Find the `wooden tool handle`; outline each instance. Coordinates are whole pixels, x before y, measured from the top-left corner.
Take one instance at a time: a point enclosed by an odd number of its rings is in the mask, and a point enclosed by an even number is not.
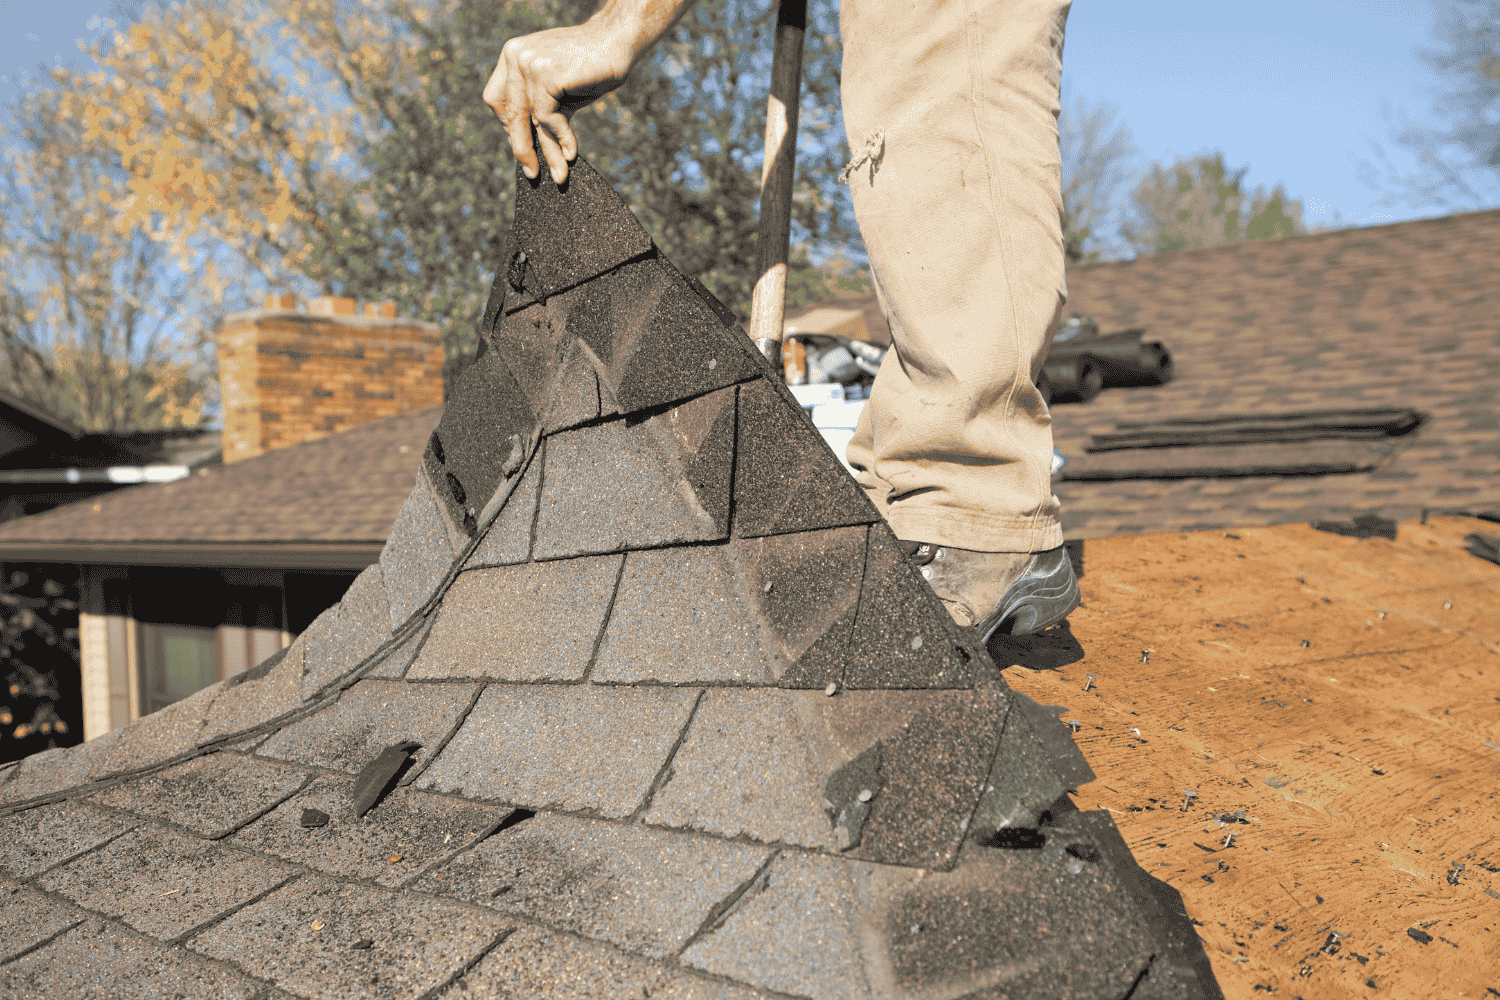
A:
[[[757,279],[753,295],[750,337],[775,368],[782,368],[781,347],[784,311],[802,62],[807,0],[780,0],[775,38],[770,94],[768,104],[757,245]]]

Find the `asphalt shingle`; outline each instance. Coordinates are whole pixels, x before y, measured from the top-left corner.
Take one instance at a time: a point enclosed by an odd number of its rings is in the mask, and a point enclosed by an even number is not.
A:
[[[122,730],[117,729],[75,747],[49,750],[23,759],[0,776],[0,807],[35,797],[50,794],[82,784],[90,780],[101,759],[108,755]]]
[[[619,418],[559,433],[549,439],[536,527],[534,558],[549,559],[724,538],[728,527],[729,481],[734,462],[733,449],[724,443],[734,427],[734,389],[696,399],[684,408],[650,416],[640,422]]]
[[[630,553],[591,679],[604,682],[727,683],[745,684],[786,683],[809,675],[825,679],[815,685],[806,682],[789,686],[824,687],[843,663],[841,647],[830,656],[813,644],[831,629],[845,641],[861,584],[865,528],[861,526],[750,539],[732,539],[723,544]],[[839,632],[839,618],[849,616]]]
[[[304,653],[309,642],[304,633],[281,652],[280,658],[262,673],[265,663],[258,665],[236,678],[230,678],[210,706],[195,737],[197,744],[202,745],[223,737],[255,728],[273,718],[297,708],[303,701]]]
[[[355,774],[385,747],[407,739],[422,744],[414,756],[418,768],[427,761],[456,725],[473,700],[477,685],[460,683],[417,685],[401,681],[364,679],[344,691],[334,706],[290,725],[267,740],[257,751],[262,756]]]
[[[734,492],[734,531],[741,538],[877,522],[880,516],[787,389],[764,377],[741,386]]]
[[[465,564],[465,568],[506,565],[524,562],[530,557],[531,540],[544,464],[546,441],[521,474],[521,480]]]
[[[309,666],[303,677],[303,696],[310,696],[356,666],[377,649],[391,635],[390,608],[386,597],[381,565],[377,563],[362,571],[351,585],[339,604],[323,613],[330,616],[326,626],[316,630],[308,642],[305,660]]]
[[[872,875],[871,866],[786,852],[777,858],[757,883],[748,890],[721,925],[687,949],[681,956],[681,964],[762,988],[819,1000],[857,1000],[871,995],[864,941],[860,931],[855,879]],[[902,886],[920,878],[916,871],[886,876]]]
[[[4,964],[38,947],[82,922],[86,914],[60,904],[31,888],[0,877],[0,964]]]
[[[596,812],[608,817],[628,817],[644,801],[687,721],[700,692],[696,689],[521,686],[495,686],[486,689],[454,738],[416,782],[419,787],[530,807]]]
[[[334,881],[310,874],[243,909],[186,943],[189,948],[211,958],[234,962],[254,976],[273,981],[298,996],[331,1000],[414,1000],[455,977],[505,930],[500,917],[443,902]]]
[[[132,1000],[180,1000],[187,997],[212,997],[216,1000],[249,1000],[262,994],[266,985],[249,979],[220,964],[208,962],[175,948],[168,948],[97,920],[88,920],[43,948],[0,968],[0,995],[11,997],[128,997]]]
[[[381,552],[380,561],[393,630],[400,628],[410,615],[427,602],[450,567],[456,555],[449,536],[450,527],[439,510],[425,470],[419,470],[414,487],[391,526],[386,546]]]
[[[75,801],[68,801],[27,810],[0,818],[0,871],[17,878],[30,878],[70,858],[99,846],[139,825],[139,820],[106,812]]]
[[[456,995],[484,1000],[521,997],[560,1000],[606,1000],[652,996],[651,986],[663,976],[660,967],[601,945],[539,928],[520,926],[464,976]]]
[[[863,588],[848,650],[843,683],[852,688],[940,688],[971,687],[982,680],[998,677],[986,654],[960,632],[933,592],[900,548],[892,531],[883,523],[870,526]]]
[[[162,761],[193,748],[198,743],[198,734],[213,702],[226,687],[227,682],[221,681],[208,687],[157,712],[143,717],[125,726],[106,752],[94,756],[93,777],[97,778]]]
[[[822,692],[717,688],[707,690],[664,784],[654,797],[645,819],[651,824],[701,830],[722,836],[836,851],[839,847],[823,802],[823,780],[875,742],[863,725],[873,722],[870,700],[844,695],[831,699]]]
[[[228,839],[229,844],[296,862],[325,873],[394,887],[408,881],[423,869],[459,851],[498,825],[510,812],[506,809],[472,803],[397,787],[364,816],[356,819],[350,806],[353,781],[327,775]],[[315,809],[329,816],[327,824],[313,829],[301,826],[300,819],[304,809]]]
[[[530,442],[537,420],[521,394],[512,370],[495,350],[488,351],[456,378],[445,412],[426,449],[423,462],[438,502],[445,510],[451,525],[460,532],[460,544],[473,536],[487,504],[515,467],[516,452]]]
[[[632,413],[671,404],[754,378],[766,370],[741,331],[726,327],[690,286],[659,259],[644,259],[630,264],[548,301],[546,322],[533,312],[532,322],[580,338],[600,361],[601,399],[607,396],[622,413]]]
[[[768,849],[707,838],[682,837],[662,830],[543,813],[503,830],[424,876],[413,888],[451,896],[608,942],[624,950],[660,959],[678,952],[718,907],[757,872],[769,855]]]
[[[91,910],[119,918],[138,931],[162,940],[175,939],[297,876],[295,870],[261,858],[252,857],[155,825],[137,828],[106,845],[42,876],[37,882],[40,887],[58,893]]]
[[[222,837],[262,814],[303,787],[310,777],[305,771],[259,759],[222,751],[186,761],[161,771],[132,779],[93,796],[97,803],[174,823],[210,840]]]
[[[514,249],[527,255],[524,286],[544,298],[589,280],[654,249],[649,236],[610,184],[581,157],[573,160],[565,187],[560,189],[545,170],[534,180],[527,179],[517,166],[516,181],[518,203],[527,202],[528,212],[517,212],[510,234]],[[508,276],[515,273],[507,260],[500,273]],[[507,298],[507,310],[515,308]]]
[[[449,589],[429,639],[408,675],[414,678],[487,677],[510,681],[578,680],[588,668],[620,573],[621,555],[612,555],[464,571]]]

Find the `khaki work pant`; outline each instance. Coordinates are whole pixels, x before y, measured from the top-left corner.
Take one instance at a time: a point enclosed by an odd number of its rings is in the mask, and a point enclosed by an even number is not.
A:
[[[1066,301],[1057,123],[1064,29],[1070,0],[842,0],[844,121],[855,160],[848,181],[881,307],[889,320],[893,341],[845,454],[861,485],[900,538],[981,551],[1035,552],[1063,544],[1058,501],[1051,491],[1051,415],[1034,385]]]

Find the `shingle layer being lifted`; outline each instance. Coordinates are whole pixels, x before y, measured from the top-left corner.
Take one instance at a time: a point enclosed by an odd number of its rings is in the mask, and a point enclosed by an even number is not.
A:
[[[77,983],[130,996],[408,998],[438,997],[873,998],[1213,998],[1220,994],[1176,892],[1139,870],[1106,813],[1078,813],[1065,792],[1092,777],[1057,717],[1009,689],[984,649],[951,620],[797,404],[724,311],[663,258],[610,187],[580,159],[566,188],[518,179],[517,220],[486,311],[482,358],[458,380],[381,559],[283,655],[95,742],[0,769],[0,995],[73,994]]]

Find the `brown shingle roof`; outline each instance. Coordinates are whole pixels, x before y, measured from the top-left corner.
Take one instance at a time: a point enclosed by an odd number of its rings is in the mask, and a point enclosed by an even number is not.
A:
[[[1500,244],[1500,210],[1076,267],[1068,272],[1069,311],[1097,317],[1102,331],[1141,326],[1172,350],[1176,379],[1164,387],[1107,389],[1088,405],[1059,405],[1053,409],[1055,443],[1064,456],[1081,454],[1090,434],[1111,431],[1117,422],[1229,413],[1259,414],[1329,408],[1416,407],[1432,419],[1407,439],[1392,465],[1371,473],[1314,477],[1095,483],[1057,482],[1069,538],[1133,531],[1294,522],[1376,508],[1393,517],[1413,517],[1423,506],[1490,508],[1500,505]]]
[[[438,407],[386,419],[227,466],[203,469],[185,480],[128,489],[0,525],[0,555],[14,559],[35,558],[59,561],[172,561],[172,550],[197,549],[212,563],[234,550],[261,552],[254,564],[275,560],[268,550],[291,547],[336,553],[330,566],[366,566],[377,556],[404,498],[410,491],[423,449],[443,410]],[[317,556],[306,556],[307,565],[319,565]]]

